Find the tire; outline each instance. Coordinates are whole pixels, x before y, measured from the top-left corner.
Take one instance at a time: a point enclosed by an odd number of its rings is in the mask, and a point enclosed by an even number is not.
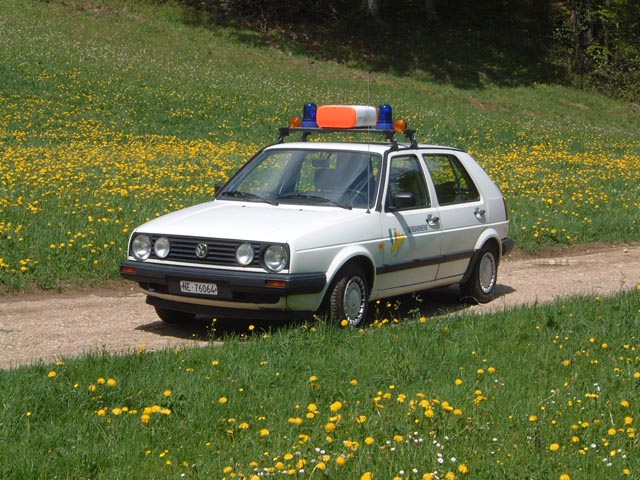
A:
[[[497,282],[498,259],[498,255],[495,248],[485,244],[480,251],[468,280],[460,285],[463,298],[473,300],[479,303],[487,303],[494,299],[493,293]]]
[[[187,323],[191,321],[195,318],[195,314],[192,313],[173,310],[166,309],[158,307],[154,307],[157,315],[160,319],[166,323],[171,324],[178,324]]]
[[[340,325],[344,319],[353,327],[358,327],[364,324],[366,320],[368,311],[369,286],[367,278],[361,267],[354,265],[346,265],[337,275],[329,290],[328,305],[328,317],[331,322]]]

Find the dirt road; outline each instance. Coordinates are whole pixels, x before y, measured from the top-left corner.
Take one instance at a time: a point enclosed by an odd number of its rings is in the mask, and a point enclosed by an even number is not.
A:
[[[209,335],[201,322],[179,327],[167,325],[158,320],[152,307],[146,305],[143,295],[131,283],[104,290],[93,289],[60,293],[43,292],[0,296],[0,369],[6,369],[40,361],[50,362],[94,351],[130,352],[143,347],[148,351],[172,347],[207,344]],[[451,309],[483,312],[537,302],[549,302],[559,297],[580,294],[605,295],[640,286],[640,244],[628,245],[592,245],[560,251],[544,257],[525,256],[518,253],[504,260],[500,267],[496,299],[488,305],[470,306],[458,303],[456,288],[442,289],[426,294],[422,307],[423,315],[432,316]]]

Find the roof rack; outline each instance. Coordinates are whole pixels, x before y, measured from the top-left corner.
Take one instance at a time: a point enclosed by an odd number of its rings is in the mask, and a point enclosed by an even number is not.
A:
[[[405,137],[409,140],[411,148],[417,148],[418,144],[415,135],[416,130],[408,129],[398,132],[392,129],[379,129],[366,127],[356,128],[330,128],[308,127],[283,127],[279,128],[280,134],[277,143],[284,143],[284,139],[291,134],[301,133],[301,141],[306,142],[310,134],[321,133],[347,133],[370,134],[377,134],[384,135],[390,142],[393,150],[398,149],[398,142],[394,135],[397,133],[404,133]]]

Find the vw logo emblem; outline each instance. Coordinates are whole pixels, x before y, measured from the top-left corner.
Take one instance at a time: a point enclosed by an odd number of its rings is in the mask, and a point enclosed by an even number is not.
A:
[[[196,247],[195,252],[197,257],[201,259],[207,258],[206,257],[208,253],[208,248],[207,244],[203,243],[199,243]]]

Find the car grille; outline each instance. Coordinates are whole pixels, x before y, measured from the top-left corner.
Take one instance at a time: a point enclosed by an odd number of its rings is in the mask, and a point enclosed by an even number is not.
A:
[[[254,249],[255,255],[250,267],[260,267],[260,260],[262,252],[269,244],[258,242],[247,242],[240,240],[216,239],[208,238],[188,237],[168,236],[170,243],[170,253],[164,260],[179,262],[198,263],[211,265],[232,266],[238,266],[235,255],[237,247],[243,243],[250,243]],[[206,244],[208,251],[206,257],[201,258],[196,255],[196,249],[199,244]],[[160,235],[150,235],[153,244]],[[153,251],[150,258],[159,259]]]

